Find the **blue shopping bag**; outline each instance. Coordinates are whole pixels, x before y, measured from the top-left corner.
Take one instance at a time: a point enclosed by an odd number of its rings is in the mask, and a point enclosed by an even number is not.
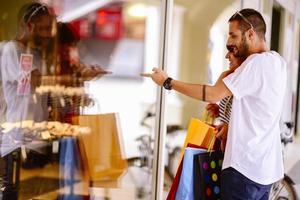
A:
[[[191,147],[187,147],[185,150],[184,154],[183,161],[182,171],[179,183],[177,192],[176,193],[176,200],[193,200],[194,198],[194,193],[193,189],[194,181],[193,175],[194,169],[193,170],[194,164],[194,155],[195,155],[207,152],[207,149],[195,148]]]

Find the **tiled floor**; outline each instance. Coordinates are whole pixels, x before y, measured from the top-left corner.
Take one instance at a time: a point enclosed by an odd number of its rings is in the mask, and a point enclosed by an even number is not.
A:
[[[127,200],[145,200],[151,198],[151,173],[148,173],[147,171],[137,167],[129,167],[122,176],[115,180],[106,180],[94,182],[90,188],[88,182],[80,178],[80,174],[77,174],[77,177],[73,184],[60,188],[62,179],[59,179],[60,174],[58,165],[55,163],[51,163],[42,168],[37,168],[29,170],[27,169],[21,169],[21,187],[19,195],[19,200],[32,199],[44,199],[51,200],[57,199],[58,195],[68,194],[72,193],[74,197],[81,196],[87,197],[89,195],[91,200],[120,200],[118,199]],[[74,199],[72,197],[68,196],[68,199]],[[86,198],[79,198],[82,200]]]

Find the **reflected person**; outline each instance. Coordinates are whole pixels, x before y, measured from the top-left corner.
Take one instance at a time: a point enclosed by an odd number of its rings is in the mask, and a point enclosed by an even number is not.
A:
[[[5,99],[7,104],[7,108],[6,117],[8,122],[20,122],[25,120],[42,121],[47,119],[47,112],[45,109],[45,102],[41,102],[40,96],[35,96],[35,88],[39,86],[41,81],[42,67],[45,67],[45,51],[48,45],[51,40],[53,23],[54,18],[51,13],[45,5],[38,3],[31,3],[23,6],[20,11],[18,17],[19,22],[18,33],[16,39],[9,41],[4,45],[2,59],[1,63],[2,79]],[[23,80],[24,77],[29,79],[29,83]],[[26,69],[26,59],[30,60]],[[27,73],[27,77],[21,75]]]
[[[54,18],[50,10],[45,5],[38,3],[30,3],[23,5],[18,14],[18,29],[16,38],[5,43],[2,50],[1,63],[1,70],[4,99],[7,107],[6,112],[6,121],[10,123],[18,123],[21,127],[29,125],[28,122],[47,120],[48,115],[46,101],[39,96],[35,94],[35,88],[40,85],[41,79],[42,68],[45,63],[45,49],[49,43],[52,35],[52,27]],[[19,128],[14,128],[8,133],[2,135],[1,146],[1,160],[1,177],[3,177],[2,189],[3,193],[3,199],[17,199],[17,189],[13,184],[13,160],[20,157],[19,151],[13,151],[22,145],[23,141],[23,130]]]

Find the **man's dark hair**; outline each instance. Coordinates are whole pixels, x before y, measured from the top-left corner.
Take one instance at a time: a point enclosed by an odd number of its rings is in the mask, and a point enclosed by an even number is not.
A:
[[[253,9],[249,8],[245,9],[243,9],[235,13],[228,21],[230,22],[234,21],[238,21],[239,23],[239,28],[243,33],[251,28],[255,29],[254,30],[261,39],[265,40],[266,26],[266,24],[261,14],[257,11]]]
[[[48,7],[44,4],[36,2],[32,3],[28,3],[22,6],[18,14],[18,21],[19,23],[22,22],[26,24],[30,22],[34,21],[39,17],[45,15],[51,15],[52,13]]]

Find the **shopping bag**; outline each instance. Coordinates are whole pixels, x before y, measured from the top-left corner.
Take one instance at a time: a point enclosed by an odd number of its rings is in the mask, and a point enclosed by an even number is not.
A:
[[[181,176],[176,194],[176,196],[175,200],[193,200],[194,196],[194,192],[193,183],[194,182],[193,178],[194,156],[195,155],[207,152],[207,150],[206,149],[187,147],[185,150],[183,160],[182,171]]]
[[[183,160],[181,160],[179,166],[178,166],[176,174],[172,183],[171,187],[167,196],[166,200],[175,200],[176,196],[176,194],[178,187],[179,183],[182,170]]]
[[[76,122],[81,126],[90,127],[91,129],[91,134],[78,136],[79,145],[82,158],[85,160],[87,173],[91,181],[110,181],[117,180],[124,174],[127,169],[127,162],[125,158],[124,152],[124,148],[123,139],[119,122],[119,116],[115,113],[107,113],[109,114],[87,115],[80,115],[73,121]]]
[[[212,151],[214,152],[209,152],[201,153],[197,155],[194,156],[193,178],[194,178],[193,186],[194,190],[194,198],[192,199],[199,200],[216,200],[221,199],[221,192],[220,183],[221,173],[223,158],[223,153],[220,151]]]
[[[190,121],[188,128],[187,135],[183,146],[182,149],[180,158],[182,158],[184,151],[187,146],[188,143],[198,145],[205,148],[210,149],[216,149],[218,145],[215,139],[215,134],[216,136],[217,130],[211,125],[210,125],[202,120],[197,119],[193,117]]]
[[[176,174],[172,183],[171,187],[167,196],[166,200],[175,200],[178,187],[179,184],[182,171],[183,163],[183,158],[180,162],[180,163],[177,169]],[[200,146],[191,144],[188,144],[187,147],[199,148],[204,149]]]

